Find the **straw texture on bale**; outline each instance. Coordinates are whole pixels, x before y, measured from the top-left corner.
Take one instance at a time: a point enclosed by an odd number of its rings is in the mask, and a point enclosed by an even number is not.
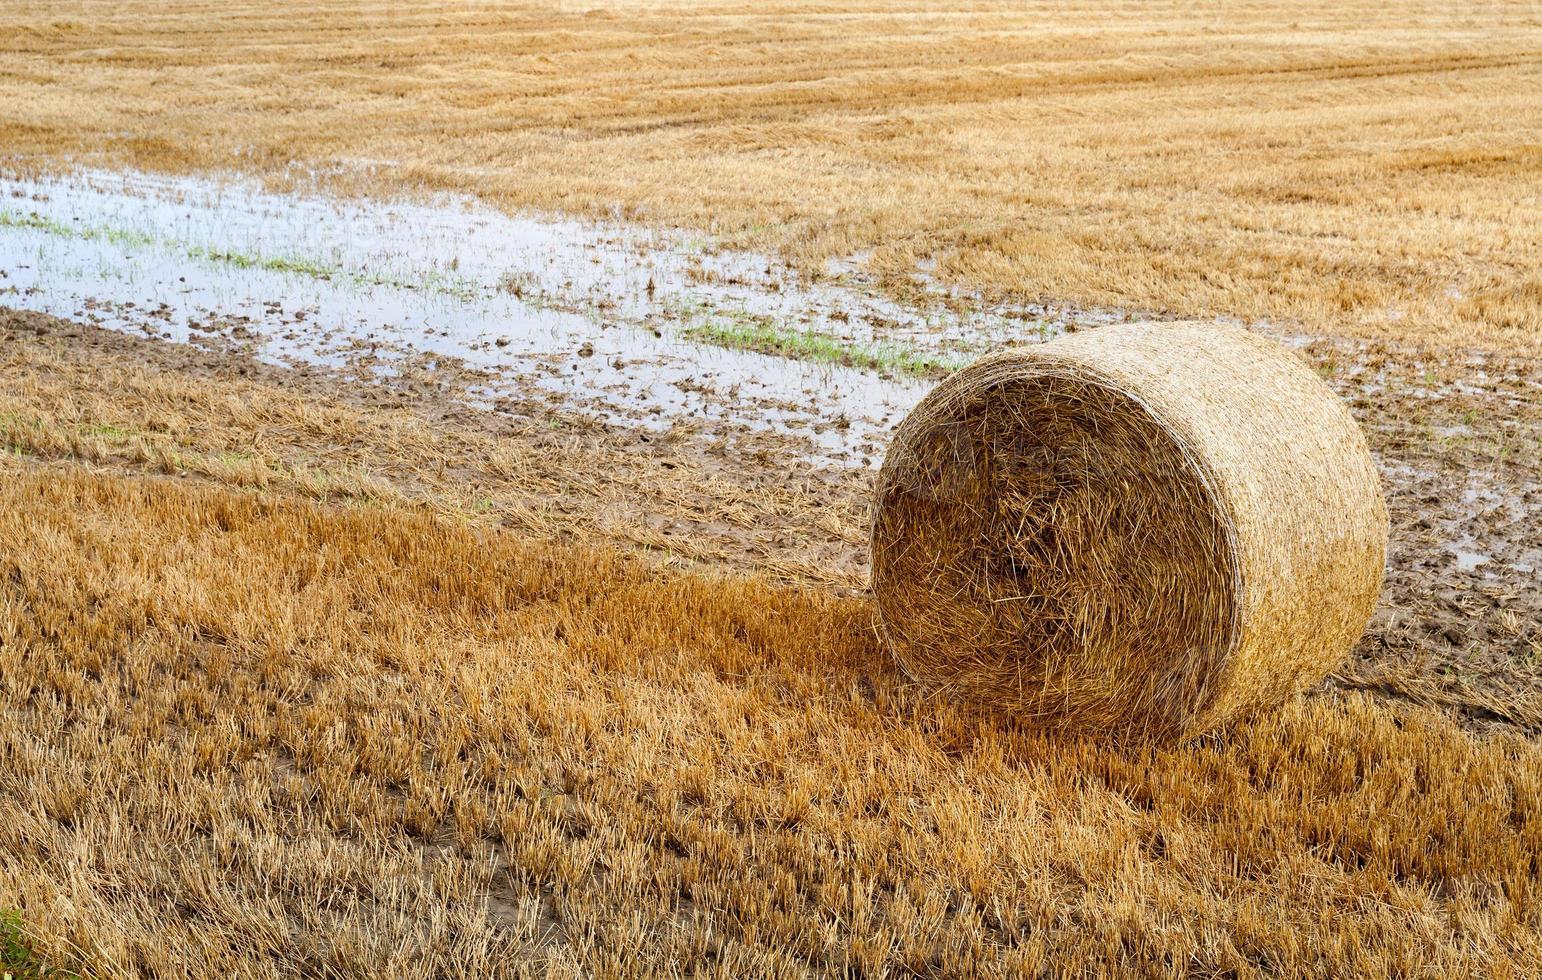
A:
[[[938,385],[901,424],[878,479],[872,530],[873,585],[885,638],[899,663],[914,679],[1054,729],[1107,732],[1164,741],[1186,738],[1280,700],[1327,675],[1362,633],[1380,591],[1388,537],[1386,505],[1364,438],[1342,402],[1288,350],[1245,330],[1208,323],[1149,323],[1108,327],[981,359]]]

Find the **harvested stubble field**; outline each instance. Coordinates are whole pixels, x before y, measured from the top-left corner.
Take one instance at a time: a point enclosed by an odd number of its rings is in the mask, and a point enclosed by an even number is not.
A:
[[[22,901],[50,956],[77,945],[98,969],[170,974],[483,975],[519,967],[547,975],[624,976],[698,968],[715,976],[914,973],[952,976],[1135,969],[1164,974],[1523,975],[1539,968],[1542,760],[1534,743],[1513,736],[1476,743],[1438,716],[1381,708],[1362,695],[1301,703],[1219,741],[1149,756],[1036,738],[914,691],[884,663],[865,604],[741,578],[660,573],[613,554],[489,535],[405,507],[334,507],[158,478],[125,478],[6,461],[0,486],[0,531],[5,537],[0,740],[0,897]]]
[[[1227,0],[1208,3],[975,3],[938,10],[932,4],[851,2],[532,4],[453,0],[381,3],[26,0],[0,8],[0,147],[45,168],[64,160],[172,171],[235,170],[365,192],[460,190],[510,206],[623,215],[708,230],[731,242],[782,251],[813,273],[829,258],[857,255],[901,292],[917,269],[990,295],[1289,320],[1351,333],[1542,350],[1542,242],[1535,217],[1542,209],[1542,14],[1531,0],[1461,4]]]
[[[1283,709],[1178,748],[1156,750],[1056,738],[929,694],[897,673],[878,640],[865,556],[871,471],[807,461],[808,443],[761,427],[769,402],[676,420],[661,432],[452,356],[392,356],[371,332],[330,366],[264,363],[261,333],[294,329],[305,309],[264,320],[144,303],[114,331],[91,325],[130,296],[46,294],[47,274],[81,260],[24,235],[36,198],[19,197],[0,259],[0,304],[59,303],[54,315],[0,308],[0,970],[46,964],[97,975],[964,976],[1538,976],[1542,965],[1542,298],[1541,163],[1542,17],[1534,4],[1139,4],[611,4],[598,8],[472,2],[358,3],[20,2],[0,9],[0,169],[21,174],[95,165],[187,174],[232,171],[371,198],[451,189],[504,206],[633,217],[779,253],[807,273],[855,255],[891,297],[918,299],[918,269],[974,304],[1050,300],[1076,330],[1123,318],[1076,304],[1265,318],[1346,401],[1368,438],[1392,513],[1387,582],[1367,633],[1327,681]]]

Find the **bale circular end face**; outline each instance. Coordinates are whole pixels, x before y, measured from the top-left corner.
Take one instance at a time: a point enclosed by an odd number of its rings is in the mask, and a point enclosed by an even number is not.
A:
[[[1389,526],[1379,481],[1361,433],[1333,392],[1291,353],[1247,331],[1213,324],[1130,324],[1060,338],[1030,350],[989,356],[950,377],[929,394],[900,426],[878,479],[872,530],[873,585],[886,640],[911,677],[1055,729],[1114,732],[1164,741],[1187,737],[1269,704],[1327,675],[1362,632],[1380,591]]]

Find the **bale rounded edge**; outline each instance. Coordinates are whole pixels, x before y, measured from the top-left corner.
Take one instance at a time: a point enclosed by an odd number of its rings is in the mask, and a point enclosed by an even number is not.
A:
[[[1209,323],[1146,323],[1108,327],[981,359],[938,385],[899,426],[876,485],[871,533],[873,587],[885,639],[899,664],[915,679],[1057,730],[1116,730],[1162,741],[1188,737],[1271,704],[1320,679],[1339,663],[1363,630],[1379,594],[1389,533],[1385,503],[1364,437],[1341,401],[1293,352],[1241,328]]]

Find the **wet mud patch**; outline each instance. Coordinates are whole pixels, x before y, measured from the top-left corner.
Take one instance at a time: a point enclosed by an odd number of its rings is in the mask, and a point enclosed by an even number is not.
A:
[[[1542,406],[1542,371],[1535,360],[1495,353],[1422,351],[1384,343],[1314,340],[1301,350],[1349,404],[1367,433],[1388,493],[1392,530],[1385,592],[1369,631],[1339,681],[1459,711],[1470,725],[1516,724],[1532,731],[1542,730]]]

